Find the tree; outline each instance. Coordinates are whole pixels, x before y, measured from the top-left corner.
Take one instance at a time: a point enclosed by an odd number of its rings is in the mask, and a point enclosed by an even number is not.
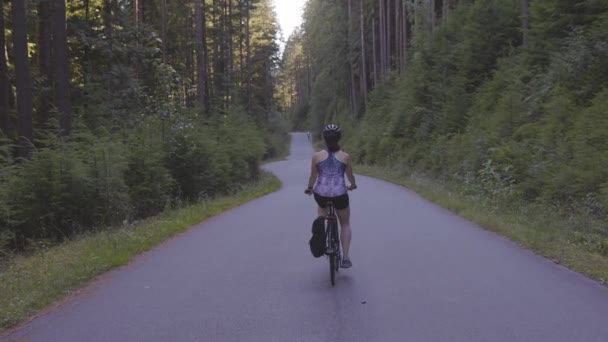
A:
[[[227,82],[227,92],[225,108],[229,108],[232,96],[234,81],[233,70],[234,72],[234,62],[233,39],[233,6],[232,4],[233,0],[228,0],[227,26],[227,39],[228,41],[227,54],[226,58],[228,59]]]
[[[529,20],[529,0],[521,0],[522,8],[522,45],[524,48],[528,48],[528,42]]]
[[[374,86],[376,86],[378,82],[377,58],[377,54],[376,39],[377,41],[376,32],[376,20],[374,12],[372,12],[372,50],[371,52],[372,56],[372,60],[373,76]]]
[[[54,75],[55,87],[55,104],[61,116],[60,125],[62,134],[68,137],[71,133],[72,127],[72,112],[70,98],[70,83],[69,60],[67,44],[66,4],[66,0],[55,0],[55,6],[53,10],[53,52],[55,63]]]
[[[12,9],[13,27],[13,41],[16,85],[17,97],[18,131],[20,147],[19,148],[19,156],[25,158],[31,157],[31,145],[33,141],[32,114],[32,83],[28,52],[27,25],[27,15],[25,1],[20,1],[14,0],[11,5]]]
[[[278,62],[278,46],[276,42],[276,38],[278,31],[278,26],[276,16],[272,4],[272,0],[259,0],[255,4],[251,13],[250,27],[249,31],[251,38],[250,50],[251,88],[251,107],[253,116],[259,124],[264,124],[268,113],[272,110],[274,103],[274,82],[276,70],[276,62]]]
[[[167,0],[160,0],[161,4],[161,33],[162,47],[162,51],[163,63],[166,64],[167,62],[167,7]]]
[[[52,49],[52,18],[51,18],[53,3],[49,0],[45,0],[38,3],[38,15],[39,19],[38,32],[38,42],[39,46],[38,53],[38,59],[40,76],[43,78],[42,84],[43,92],[39,98],[37,109],[36,111],[38,124],[44,124],[48,119],[52,103],[52,89],[53,83],[51,51]]]
[[[133,15],[133,19],[136,26],[141,25],[144,23],[144,1],[146,0],[132,0]]]
[[[247,83],[246,95],[247,93],[247,109],[250,113],[252,109],[252,84],[251,61],[251,45],[250,32],[251,10],[251,0],[244,0],[245,2],[246,17],[245,26],[246,44],[246,48],[247,80],[246,85]]]
[[[350,90],[351,104],[351,109],[353,114],[357,114],[357,99],[355,83],[355,67],[354,58],[353,53],[354,55],[354,50],[352,46],[353,44],[353,35],[352,30],[353,22],[352,15],[353,17],[352,10],[352,0],[348,0],[348,30],[349,52],[349,60],[350,70],[351,86]]]
[[[387,61],[386,44],[386,40],[385,7],[384,9],[385,0],[379,0],[379,25],[380,47],[379,45],[380,53],[379,52],[380,60],[380,75],[381,75],[380,79],[383,79],[386,74],[387,70],[386,59]]]
[[[367,108],[367,97],[368,93],[367,84],[367,75],[366,62],[365,39],[365,32],[364,17],[364,13],[363,0],[360,0],[360,26],[361,62],[362,67],[361,84],[362,95],[364,103],[364,108]]]
[[[206,108],[205,93],[205,63],[203,55],[203,16],[201,0],[194,0],[195,10],[196,50],[197,72],[197,96],[198,104],[201,108],[201,112],[204,113]]]
[[[402,21],[402,55],[401,66],[403,71],[406,66],[408,59],[408,46],[410,38],[409,31],[410,24],[409,17],[409,11],[406,5],[405,1],[402,2],[402,14],[403,12]],[[448,8],[447,4],[444,8]]]
[[[9,83],[7,62],[6,53],[5,31],[4,22],[4,2],[0,0],[0,131],[2,131],[6,134],[8,134],[10,129],[9,108]]]

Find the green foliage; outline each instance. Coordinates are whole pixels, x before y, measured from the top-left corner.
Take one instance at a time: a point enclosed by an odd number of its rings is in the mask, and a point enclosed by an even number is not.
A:
[[[348,97],[344,97],[349,92],[349,81],[348,46],[348,18],[342,6],[333,2],[315,0],[309,2],[305,9],[304,16],[302,44],[301,48],[307,56],[307,62],[302,58],[296,59],[301,68],[299,79],[304,80],[315,74],[311,85],[309,80],[300,81],[298,96],[302,98],[307,90],[303,87],[310,87],[310,98],[307,105],[301,104],[296,109],[297,114],[308,108],[308,119],[303,128],[308,128],[316,131],[326,123],[330,121],[337,122],[339,117],[351,112]]]
[[[133,208],[133,215],[137,218],[142,218],[154,215],[162,211],[172,203],[174,190],[174,180],[165,164],[167,159],[163,138],[159,133],[163,128],[164,122],[151,122],[129,136],[128,151],[126,156],[127,168],[124,173],[124,180],[129,190],[129,199]]]
[[[263,135],[244,113],[232,113],[220,119],[201,123],[196,116],[182,115],[171,121],[152,119],[145,120],[138,129],[126,130],[119,133],[94,136],[78,130],[71,141],[64,141],[51,134],[44,140],[46,147],[36,151],[31,160],[18,164],[0,166],[0,179],[3,189],[0,196],[0,250],[8,251],[8,247],[22,249],[31,247],[33,241],[44,242],[62,241],[91,228],[114,225],[157,214],[180,201],[194,202],[202,199],[232,192],[248,182],[259,177],[258,163],[266,152]]]
[[[605,199],[604,190],[608,177],[606,173],[604,136],[606,125],[601,114],[607,107],[605,91],[608,74],[606,59],[606,12],[568,22],[585,26],[569,27],[552,17],[546,17],[547,24],[561,27],[560,53],[552,52],[547,64],[539,64],[534,51],[513,50],[512,46],[518,43],[518,9],[516,1],[478,1],[468,4],[461,4],[446,22],[430,35],[419,35],[406,74],[374,90],[361,130],[359,160],[372,163],[391,164],[404,160],[409,168],[429,173],[436,177],[471,184],[471,189],[486,196],[514,196],[568,206],[578,211],[577,199],[593,198],[598,214]],[[539,28],[536,33],[546,40],[557,31]],[[550,5],[541,1],[534,6]],[[598,7],[586,1],[584,6]],[[363,134],[367,131],[381,134]],[[578,9],[586,13],[587,7]]]
[[[274,83],[278,64],[277,21],[270,0],[249,0],[250,11],[235,0],[231,0],[232,14],[226,11],[228,5],[205,0],[207,108],[203,113],[197,106],[196,68],[192,2],[167,1],[166,42],[161,41],[161,5],[153,1],[146,5],[144,18],[135,23],[131,2],[92,0],[67,2],[67,27],[70,68],[70,87],[74,132],[70,137],[57,137],[58,113],[54,110],[53,81],[40,58],[49,53],[36,37],[42,37],[43,19],[36,0],[28,3],[28,31],[34,87],[34,152],[31,160],[15,160],[17,136],[0,138],[0,255],[71,238],[88,230],[130,222],[154,215],[172,206],[234,191],[259,177],[258,163],[262,159],[286,154],[288,137],[286,123],[276,111]],[[249,40],[251,55],[247,56],[245,28],[241,23],[250,14]],[[12,47],[8,46],[10,82],[14,84]],[[16,127],[14,90],[11,86],[11,119]],[[10,20],[6,36],[12,41]],[[251,89],[251,104],[247,97]]]
[[[176,182],[179,197],[192,201],[221,193],[225,193],[239,187],[241,183],[254,179],[258,176],[258,170],[257,163],[263,156],[265,152],[264,140],[254,124],[243,113],[235,112],[216,120],[210,121],[201,126],[190,120],[177,121],[173,126],[168,145],[167,159],[167,166]]]
[[[601,16],[605,16],[607,10],[608,12],[608,3],[603,0],[535,0],[530,2],[531,30],[530,29],[531,41],[531,47],[535,56],[540,57],[540,62],[548,62],[552,53],[559,52],[562,44],[562,40],[570,36],[573,29],[589,26]]]
[[[119,144],[103,139],[95,139],[86,136],[79,142],[48,141],[49,147],[37,151],[30,161],[10,167],[10,176],[5,179],[3,186],[10,201],[6,204],[10,219],[4,222],[14,239],[13,243],[14,247],[25,248],[28,239],[61,240],[80,232],[85,228],[97,224],[114,224],[129,214],[128,198],[126,194],[127,188],[122,179],[122,174],[125,166],[122,159],[123,147]]]
[[[304,59],[311,58],[314,76],[311,98],[295,111],[294,120],[299,126],[307,117],[310,127],[318,127],[331,119],[353,126],[346,139],[358,162],[398,168],[401,176],[423,174],[445,184],[460,184],[468,196],[507,203],[512,201],[554,208],[561,212],[604,223],[608,216],[608,147],[606,113],[608,106],[608,2],[599,0],[559,1],[547,0],[530,1],[530,48],[521,47],[521,0],[478,0],[460,2],[436,28],[424,31],[426,13],[424,7],[413,6],[412,30],[414,34],[405,71],[393,73],[377,85],[369,95],[369,104],[361,121],[339,102],[348,98],[348,91],[338,87],[350,84],[350,76],[337,61],[344,61],[343,25],[327,19],[342,4],[314,1],[309,3],[304,32]],[[583,235],[580,241],[595,252],[604,253],[606,230],[581,226],[572,227]]]

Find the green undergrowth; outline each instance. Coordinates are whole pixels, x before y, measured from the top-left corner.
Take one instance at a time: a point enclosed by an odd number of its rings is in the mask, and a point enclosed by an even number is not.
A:
[[[289,157],[292,138],[291,134],[287,134],[287,136],[284,142],[283,146],[276,156],[269,158],[267,158],[263,160],[263,164],[268,164],[274,162],[287,160],[288,156]]]
[[[468,219],[491,231],[498,233],[523,246],[553,261],[590,277],[605,285],[608,284],[608,239],[593,232],[592,226],[605,226],[605,222],[594,222],[583,215],[566,214],[565,212],[545,206],[506,198],[491,199],[483,196],[469,194],[464,185],[445,184],[418,174],[405,174],[396,168],[364,165],[357,165],[357,173],[382,179],[408,187],[427,199]]]
[[[233,195],[208,200],[195,205],[168,211],[133,226],[102,230],[85,234],[60,245],[42,250],[29,256],[17,256],[11,259],[0,272],[0,330],[14,325],[85,284],[97,276],[115,267],[127,264],[134,256],[151,249],[160,243],[177,234],[184,231],[205,219],[279,189],[280,181],[272,175],[264,172],[258,181],[244,186]]]

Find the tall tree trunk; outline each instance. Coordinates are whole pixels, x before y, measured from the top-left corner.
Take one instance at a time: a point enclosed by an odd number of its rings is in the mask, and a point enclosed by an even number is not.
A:
[[[223,70],[221,82],[222,86],[222,103],[221,101],[223,110],[227,109],[227,97],[229,84],[228,83],[228,68],[229,70],[228,61],[228,48],[227,29],[228,25],[227,20],[227,0],[221,0],[221,45],[220,47],[221,51],[221,55],[220,59],[223,66]]]
[[[404,71],[406,67],[408,60],[408,46],[410,37],[409,32],[408,33],[410,27],[409,22],[409,14],[408,9],[404,1],[402,5],[403,13],[403,62],[402,60]]]
[[[201,0],[195,0],[195,25],[196,34],[195,32],[196,42],[196,53],[197,73],[196,77],[197,81],[197,100],[201,110],[201,114],[205,112],[205,62],[203,56],[203,29],[202,25],[203,21],[203,17]]]
[[[167,0],[160,0],[161,4],[161,26],[162,52],[163,64],[167,64]]]
[[[208,39],[207,24],[207,13],[206,0],[202,0],[202,36],[204,65],[205,75],[204,81],[205,87],[205,100],[206,108],[207,110],[207,105],[210,98],[211,88],[213,88],[209,86],[210,82],[210,76],[211,72],[210,68],[208,48],[207,37]]]
[[[385,25],[384,4],[384,0],[379,0],[379,37],[380,49],[379,53],[380,61],[380,79],[383,80],[386,72],[385,60]]]
[[[213,81],[213,98],[221,98],[223,95],[223,65],[222,67],[223,60],[221,47],[223,42],[221,34],[222,32],[221,28],[222,26],[221,19],[222,21],[221,10],[221,2],[218,6],[218,0],[213,0],[212,11],[212,23],[214,36],[213,34],[213,66],[212,68],[213,72],[212,77]]]
[[[390,35],[390,5],[389,0],[384,0],[384,39],[385,41],[384,46],[385,50],[384,54],[385,60],[385,72],[387,76],[390,71],[391,67],[390,62],[390,42],[391,44]]]
[[[386,6],[386,18],[387,26],[386,30],[387,44],[387,63],[389,70],[392,66],[392,40],[391,38],[392,34],[391,21],[392,17],[391,12],[391,0],[385,0],[387,1]]]
[[[303,102],[305,89],[302,89],[302,80],[304,77],[301,73],[301,69],[299,66],[299,62],[297,59],[295,62],[293,74],[292,78],[294,87],[293,90],[295,93],[295,101],[297,105],[299,105]]]
[[[228,80],[227,103],[227,107],[229,107],[231,102],[232,91],[233,83],[234,60],[233,45],[233,9],[232,0],[228,0],[228,60],[229,58],[228,65]]]
[[[293,79],[292,75],[288,74],[289,84],[287,94],[288,92],[288,108],[291,110],[293,107]]]
[[[0,131],[1,131],[8,135],[11,128],[9,116],[9,83],[6,49],[6,41],[4,23],[4,2],[0,0]]]
[[[55,87],[55,100],[56,106],[61,115],[61,130],[63,135],[68,136],[71,134],[72,124],[72,114],[70,100],[69,77],[69,60],[67,44],[66,0],[55,0],[55,6],[53,10],[53,52],[55,63],[55,71],[54,75]]]
[[[436,12],[436,7],[435,0],[430,0],[430,10],[429,8],[430,15],[430,19],[431,31],[433,31],[436,25],[436,15],[435,10]]]
[[[13,33],[13,49],[15,70],[17,97],[18,129],[19,141],[19,156],[25,158],[31,157],[31,144],[33,139],[32,128],[32,83],[28,52],[27,27],[26,17],[27,17],[25,1],[12,1]]]
[[[238,0],[239,2],[239,57],[240,61],[239,68],[240,68],[239,73],[240,73],[239,78],[239,86],[242,86],[244,77],[244,68],[243,39],[243,29],[244,31],[243,18],[244,20],[243,14],[244,10],[243,5],[243,0]]]
[[[114,0],[104,0],[104,4],[103,13],[105,27],[104,28],[106,34],[106,38],[109,42],[109,47],[112,52],[113,46],[112,42],[113,40],[113,10]]]
[[[376,86],[378,81],[377,60],[376,53],[377,55],[376,40],[376,32],[375,28],[376,24],[375,19],[375,15],[373,12],[372,17],[372,52],[373,70],[373,74],[374,86]]]
[[[83,49],[83,83],[82,87],[83,91],[83,97],[86,98],[88,97],[88,87],[90,71],[90,48],[87,44]],[[90,10],[90,0],[85,0],[84,4],[85,6],[85,23],[89,26]],[[85,113],[88,109],[88,101],[85,102],[83,106]]]
[[[141,1],[139,0],[132,0],[133,19],[133,23],[134,21],[135,25],[138,25],[139,17],[139,12],[138,14],[139,8],[139,6],[138,1]]]
[[[396,69],[401,71],[401,64],[402,60],[400,40],[401,40],[401,36],[400,13],[400,0],[394,0],[394,10],[395,14],[394,19],[395,44],[395,48],[394,52]]]
[[[40,125],[44,125],[47,121],[49,117],[49,113],[51,109],[51,98],[53,81],[52,74],[52,61],[51,52],[52,48],[51,37],[52,27],[51,22],[52,4],[48,1],[40,1],[38,5],[39,29],[38,27],[39,59],[39,70],[44,79],[42,83],[45,90],[40,94],[39,99],[38,107],[36,112],[37,116],[37,120]]]
[[[192,107],[197,102],[198,94],[198,81],[196,73],[196,64],[195,62],[197,53],[196,44],[196,21],[195,16],[190,12],[186,19],[186,27],[190,29],[187,37],[184,41],[185,45],[188,46],[185,64],[187,74],[192,82],[197,85],[197,92],[194,94],[188,90],[189,86],[183,81],[183,87],[184,89],[183,93],[184,105],[187,107]],[[196,13],[195,6],[191,9],[193,9]],[[189,44],[193,41],[193,46]]]
[[[139,17],[138,18],[138,22],[140,25],[144,23],[145,22],[144,19],[145,0],[137,0],[138,2],[139,10],[138,8],[138,13]]]
[[[306,84],[307,86],[305,95],[307,100],[311,97],[312,89],[312,84],[313,74],[311,64],[310,57],[307,53],[305,57],[307,59],[305,60],[306,66]]]
[[[368,93],[367,88],[367,74],[366,65],[365,42],[365,36],[364,31],[365,33],[364,17],[363,4],[364,0],[360,0],[360,33],[361,45],[362,73],[361,77],[362,93],[364,104],[364,108],[367,109],[367,97]]]
[[[252,111],[252,84],[251,61],[251,57],[250,34],[250,0],[246,0],[246,51],[247,57],[246,55],[247,73],[247,107],[248,113]]]
[[[355,68],[353,60],[354,60],[353,54],[354,50],[352,46],[353,45],[352,28],[352,0],[348,0],[348,57],[350,68],[351,87],[350,91],[351,107],[352,114],[357,114],[357,100],[356,96],[355,75]]]
[[[132,0],[133,20],[136,25],[140,25],[143,24],[144,20],[144,0]]]
[[[528,48],[528,44],[529,44],[528,40],[529,24],[529,0],[522,0],[522,34],[523,32],[522,43],[524,48]]]

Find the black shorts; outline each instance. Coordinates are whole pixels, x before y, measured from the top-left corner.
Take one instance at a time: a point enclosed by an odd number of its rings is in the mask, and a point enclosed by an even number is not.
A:
[[[349,198],[348,193],[335,197],[327,197],[321,196],[315,193],[314,194],[314,198],[317,203],[321,208],[325,208],[326,206],[327,201],[332,201],[335,209],[341,210],[349,207]]]

